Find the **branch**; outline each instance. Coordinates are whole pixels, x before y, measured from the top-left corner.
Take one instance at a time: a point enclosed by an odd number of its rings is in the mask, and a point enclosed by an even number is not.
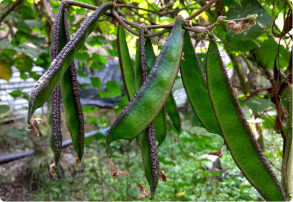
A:
[[[221,23],[227,23],[231,21],[239,22],[240,21],[251,21],[256,19],[257,15],[255,14],[253,15],[248,15],[247,17],[243,18],[228,20],[227,21],[225,16],[220,16],[217,21],[213,24],[206,27],[196,26],[194,27],[182,26],[183,29],[193,32],[198,33],[207,33],[211,31],[214,27]],[[105,14],[109,16],[113,17],[126,29],[131,33],[139,37],[139,33],[131,28],[130,26],[134,27],[138,29],[139,29],[140,25],[140,24],[133,22],[130,21],[120,16],[119,15],[113,8],[112,11],[107,11]],[[173,24],[166,24],[164,25],[146,25],[146,33],[145,37],[150,38],[155,36],[159,36],[165,33],[170,31],[173,26]],[[98,9],[98,7],[91,5],[71,0],[63,0],[64,3],[69,6],[72,5],[78,6],[92,10],[94,10]],[[193,18],[192,16],[197,16],[194,14],[199,14],[212,5],[216,0],[212,0],[195,13],[190,16],[186,19],[185,18],[186,22]],[[126,5],[127,4],[116,4],[116,7],[126,7],[140,9],[139,7]],[[158,29],[160,28],[164,28],[166,29],[156,32],[149,32],[148,29]],[[146,10],[148,9],[143,9]]]
[[[292,11],[293,10],[291,1],[290,0],[286,0],[287,5],[288,5],[290,10]]]
[[[19,5],[22,5],[24,2],[24,0],[18,0],[16,1],[8,7],[6,11],[4,11],[0,17],[0,25],[1,23],[4,19],[5,19],[7,15],[15,9],[16,9],[16,8],[18,5],[20,9],[21,6]]]
[[[185,19],[186,20],[190,20],[202,13],[202,12],[208,8],[214,3],[218,0],[211,0],[211,1],[201,8],[196,12]]]

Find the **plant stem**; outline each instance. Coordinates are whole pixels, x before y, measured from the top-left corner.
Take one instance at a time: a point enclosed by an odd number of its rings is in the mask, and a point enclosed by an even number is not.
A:
[[[293,10],[291,1],[290,0],[286,0],[287,4],[288,5],[290,10],[292,11]]]
[[[211,0],[210,2],[205,5],[196,12],[185,19],[186,20],[190,20],[197,16],[207,9],[208,8],[214,3],[218,0]]]
[[[113,8],[112,11],[108,11],[104,13],[107,15],[113,17],[126,29],[131,33],[134,35],[139,36],[139,33],[131,28],[130,26],[134,27],[138,29],[140,26],[140,24],[133,22],[130,21],[120,16],[119,15]],[[164,25],[146,25],[147,30],[148,29],[153,29],[164,28],[166,29],[156,32],[148,32],[146,29],[146,33],[145,38],[149,38],[162,35],[165,33],[170,31],[173,26],[173,24],[166,24]],[[225,23],[229,21],[230,20],[219,20],[218,18],[217,22],[213,23],[213,24],[206,27],[194,27],[182,26],[183,29],[196,33],[209,32],[209,30],[221,23]],[[91,5],[79,2],[72,0],[63,0],[63,2],[67,5],[73,5],[93,10],[96,10],[98,7]],[[211,6],[216,0],[212,0],[196,12],[184,20],[189,20],[195,17]],[[149,10],[140,8],[135,6],[131,6],[126,4],[116,4],[116,7],[125,7],[130,8],[141,9],[146,11],[150,11]],[[253,16],[257,17],[257,15],[250,15],[246,17],[238,19],[232,19],[232,20],[236,21],[250,20]],[[221,16],[222,19],[225,19],[225,16]],[[157,12],[151,11],[155,14]]]
[[[292,126],[292,99],[292,85],[291,83],[290,87],[287,92],[287,107],[288,111],[287,128],[287,133],[284,145],[283,157],[281,171],[281,177],[282,175],[281,183],[284,190],[286,196],[286,200],[289,201],[292,199],[292,174],[293,168],[292,170],[293,164],[293,160],[292,162],[293,156],[292,154],[293,150]]]

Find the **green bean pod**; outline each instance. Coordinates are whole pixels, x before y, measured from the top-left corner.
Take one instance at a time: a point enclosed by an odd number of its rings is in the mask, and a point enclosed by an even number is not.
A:
[[[235,162],[249,182],[254,186],[263,197],[265,199],[269,201],[284,201],[285,199],[284,193],[279,183],[266,158],[263,154],[247,122],[236,97],[233,92],[233,89],[222,61],[215,41],[210,41],[210,42],[207,54],[206,66],[207,78],[207,85],[212,105],[224,139],[227,146],[228,147]]]
[[[144,164],[145,175],[149,184],[151,192],[151,200],[153,197],[158,184],[159,176],[159,163],[157,149],[156,144],[155,131],[153,122],[146,128],[148,129],[139,136],[140,146],[142,151],[142,155]],[[145,27],[142,25],[140,28],[140,33],[138,42],[137,47],[136,63],[135,67],[136,77],[136,87],[138,90],[146,79],[147,75],[147,68],[148,70],[145,51],[144,39],[144,35]]]
[[[28,114],[27,122],[30,124],[30,121],[34,112],[38,108],[43,106],[43,105],[48,99],[52,94],[62,76],[73,60],[76,53],[81,49],[90,33],[94,30],[98,22],[99,17],[105,13],[108,9],[112,8],[112,3],[106,3],[100,7],[91,15],[87,18],[85,22],[77,32],[74,36],[72,40],[68,43],[66,45],[54,60],[49,68],[41,78],[37,81],[32,90],[29,101]]]
[[[145,52],[144,41],[144,32],[145,28],[142,26],[144,26],[143,24],[140,28],[140,35],[137,41],[137,48],[136,53],[134,70],[135,80],[135,85],[136,91],[140,88],[142,84],[146,77],[147,73],[147,64]]]
[[[134,73],[129,54],[129,50],[127,45],[125,33],[123,26],[122,25],[118,27],[117,36],[117,47],[119,59],[120,68],[125,88],[129,101],[133,98],[136,92],[135,83],[135,77]]]
[[[66,118],[66,123],[68,128],[71,135],[72,140],[74,148],[78,157],[76,164],[77,166],[82,159],[84,148],[84,118],[82,108],[80,101],[79,88],[78,90],[77,76],[75,66],[73,61],[65,72],[62,77],[60,82],[61,84],[61,88],[63,104]],[[64,28],[62,34],[63,41],[67,43],[70,41],[70,37],[68,28],[66,12],[64,12]],[[67,44],[63,44],[62,48]]]
[[[154,126],[156,139],[158,142],[158,146],[160,146],[164,141],[166,137],[167,132],[166,119],[166,107],[164,106],[162,110],[158,113],[157,117],[155,118],[153,122]],[[145,52],[147,64],[147,74],[149,74],[151,70],[154,65],[156,59],[154,51],[152,45],[151,39],[147,38],[145,44]]]
[[[172,93],[171,93],[168,98],[165,105],[166,107],[166,111],[170,118],[172,122],[178,133],[179,134],[180,134],[181,128],[181,121],[177,107],[175,100]]]
[[[54,154],[54,162],[55,164],[54,169],[56,170],[60,160],[62,147],[62,136],[60,123],[61,121],[61,116],[60,103],[61,99],[60,84],[58,84],[55,89],[52,95],[52,99],[50,101],[50,105],[49,122],[51,127],[50,144],[52,150]],[[64,3],[60,3],[57,14],[55,23],[54,23],[52,31],[52,42],[51,55],[52,61],[57,57],[60,51],[60,43],[62,39],[61,35],[62,33],[63,25],[63,21],[62,17],[63,15]]]
[[[170,93],[179,69],[183,44],[183,39],[181,23],[181,19],[177,18],[173,28],[157,59],[155,64],[143,85],[142,86],[128,105],[123,110],[119,115],[107,133],[107,147],[116,139],[133,139],[145,130],[148,126],[155,118],[162,108]]]
[[[150,187],[151,195],[150,199],[152,199],[155,193],[156,188],[157,188],[159,177],[159,162],[158,155],[156,147],[155,131],[153,122],[148,126],[147,130],[140,135],[140,145],[143,158],[144,165],[145,175]]]
[[[217,121],[209,96],[207,88],[206,79],[199,61],[197,56],[194,50],[189,32],[185,30],[184,39],[184,47],[183,45],[184,60],[182,60],[180,70],[181,76],[185,90],[193,110],[196,115],[202,124],[209,132],[221,135],[222,134]]]
[[[49,123],[51,127],[50,144],[52,150],[54,154],[54,158],[55,168],[56,170],[59,163],[61,155],[62,145],[62,136],[60,122],[61,118],[60,103],[61,94],[60,89],[60,84],[58,84],[54,91],[52,95],[52,98],[50,102],[50,106]]]

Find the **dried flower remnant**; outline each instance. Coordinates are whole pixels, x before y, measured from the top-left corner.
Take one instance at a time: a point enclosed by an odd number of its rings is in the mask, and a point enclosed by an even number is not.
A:
[[[165,174],[164,170],[162,170],[159,175],[159,180],[166,182],[167,180],[167,178]]]
[[[32,124],[28,125],[28,129],[34,130],[32,131],[37,135],[35,136],[39,136],[39,132],[36,127],[38,125],[44,121],[40,118],[36,118],[36,119],[31,118],[30,121],[30,123]]]
[[[137,185],[140,189],[142,193],[138,196],[138,199],[141,199],[148,198],[148,195],[149,191],[147,189],[137,182]]]
[[[227,22],[227,28],[231,28],[233,32],[233,33],[238,34],[244,31],[245,30],[247,30],[252,26],[256,24],[256,20],[254,19],[254,15],[251,20],[244,20],[237,24],[236,22],[232,20]]]
[[[109,24],[110,23],[114,25],[114,27],[119,27],[118,21],[114,18],[112,18],[109,20]]]
[[[210,152],[207,154],[217,156],[221,158],[223,157],[222,148],[224,146],[221,146],[219,150],[216,152]]]
[[[109,167],[111,174],[112,177],[117,177],[121,175],[125,175],[129,176],[129,173],[126,171],[116,171],[114,168],[113,161],[112,163],[112,159],[110,156],[109,161]]]
[[[62,159],[63,155],[60,157],[60,158],[57,166],[56,167],[55,162],[50,165],[50,172],[53,177],[53,179],[55,179],[57,167],[59,165]]]
[[[57,166],[56,168],[55,163],[52,163],[50,166],[50,172],[53,177],[53,179],[55,179],[56,173]]]
[[[76,156],[75,167],[76,168],[80,165],[80,161],[78,156],[76,152]]]

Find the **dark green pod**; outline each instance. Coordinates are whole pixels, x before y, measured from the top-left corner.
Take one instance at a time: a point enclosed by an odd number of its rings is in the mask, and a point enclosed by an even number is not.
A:
[[[129,101],[133,98],[136,92],[135,85],[135,77],[129,54],[129,50],[127,45],[125,33],[123,26],[119,26],[118,28],[117,35],[117,47],[119,59],[120,68],[126,92],[128,96]]]
[[[75,55],[81,48],[84,44],[88,36],[95,28],[98,22],[99,17],[105,12],[112,7],[112,3],[106,3],[100,7],[91,15],[87,18],[85,22],[82,26],[77,32],[74,36],[72,40],[68,43],[66,45],[54,60],[51,64],[50,68],[46,71],[44,75],[37,81],[32,90],[29,101],[28,114],[27,122],[30,124],[30,121],[34,112],[38,108],[43,106],[43,105],[48,99],[52,94],[62,76],[73,60]]]
[[[63,104],[66,118],[66,123],[72,138],[73,145],[78,157],[79,163],[82,159],[84,148],[84,118],[82,108],[80,101],[79,91],[78,87],[76,70],[75,67],[74,62],[72,62],[63,75],[61,79],[61,88]],[[64,11],[64,28],[62,34],[62,39],[67,43],[70,41],[69,31],[68,29],[66,13]],[[61,44],[62,49],[66,44]]]
[[[143,158],[144,164],[145,175],[150,186],[151,196],[151,200],[153,197],[158,184],[159,176],[159,162],[158,155],[156,147],[156,143],[154,125],[150,124],[145,132],[140,135],[140,145]]]
[[[181,128],[181,121],[177,107],[175,100],[172,94],[173,93],[171,93],[167,100],[165,105],[166,109],[166,111],[172,122],[178,133],[179,134],[180,134]]]
[[[60,122],[61,118],[60,103],[61,94],[60,89],[60,85],[58,84],[53,93],[52,98],[50,102],[50,110],[49,121],[51,128],[50,145],[52,150],[54,154],[54,158],[55,168],[56,170],[59,163],[61,155],[62,145],[62,136]]]
[[[181,23],[181,19],[177,18],[173,28],[166,42],[157,59],[155,64],[143,85],[142,86],[128,105],[123,110],[119,115],[107,133],[107,145],[109,146],[111,142],[117,139],[133,139],[145,130],[154,119],[163,107],[170,93],[179,69],[183,44],[183,39]]]
[[[183,50],[184,56],[184,60],[181,61],[181,65],[180,70],[181,76],[185,90],[193,110],[196,115],[202,124],[209,132],[221,135],[221,131],[218,124],[208,93],[206,81],[203,71],[197,56],[194,50],[191,40],[190,33],[187,31],[185,31],[184,38],[184,45]]]
[[[166,109],[164,106],[163,109],[159,112],[157,116],[154,120],[153,122],[154,126],[156,139],[158,142],[158,146],[160,146],[164,141],[166,137],[167,132],[166,119]],[[147,74],[149,74],[151,70],[154,65],[156,59],[154,51],[152,45],[151,39],[147,38],[145,44],[145,52],[147,64]]]
[[[248,180],[259,192],[267,201],[284,201],[285,199],[284,193],[276,177],[250,129],[236,97],[233,92],[233,89],[222,61],[215,41],[211,41],[208,48],[206,64],[207,80],[207,86],[211,102],[225,142],[230,151],[233,158],[237,165]]]
[[[134,70],[135,78],[135,85],[136,91],[140,88],[142,84],[146,77],[147,73],[147,64],[145,52],[144,41],[144,30],[145,30],[143,26],[141,26],[140,31],[140,35],[137,41],[137,46],[135,62]]]
[[[50,106],[49,121],[51,128],[50,145],[52,150],[54,154],[54,159],[55,167],[56,170],[60,160],[62,147],[62,136],[60,123],[61,119],[61,115],[60,104],[61,99],[60,84],[58,84],[55,89],[52,95],[52,98],[50,102]],[[63,14],[64,4],[60,3],[57,14],[55,23],[54,23],[52,31],[52,42],[51,55],[52,61],[57,57],[60,51],[60,44],[63,25],[63,20],[62,18]]]
[[[142,152],[143,161],[144,163],[145,175],[149,184],[151,192],[151,200],[153,197],[158,184],[159,176],[159,163],[156,142],[154,125],[152,122],[147,128],[147,130],[140,135],[140,145]],[[138,51],[137,51],[136,60],[135,70],[136,74],[136,88],[139,89],[146,79],[147,73],[147,64],[145,52],[144,37],[144,33],[145,29],[143,25],[140,29],[140,34],[137,47]]]

